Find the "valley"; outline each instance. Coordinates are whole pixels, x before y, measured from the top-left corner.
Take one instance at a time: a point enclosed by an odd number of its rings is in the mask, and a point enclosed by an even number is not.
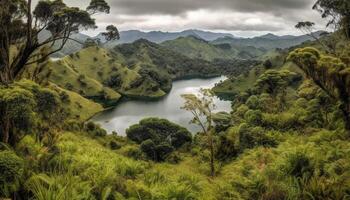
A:
[[[93,121],[99,124],[110,133],[114,131],[121,135],[125,136],[125,130],[132,125],[137,123],[141,120],[148,117],[155,117],[167,119],[180,125],[185,127],[193,133],[200,131],[197,127],[189,123],[191,115],[182,111],[181,108],[184,102],[180,95],[189,93],[194,94],[198,94],[200,88],[212,88],[216,84],[227,79],[224,77],[218,77],[216,78],[199,79],[179,80],[174,82],[170,93],[161,99],[152,101],[130,100],[121,101],[116,108],[110,109],[103,112],[91,119]],[[216,97],[214,101],[217,107],[214,112],[222,112],[229,113],[231,110],[231,101],[223,101]]]
[[[0,200],[275,200],[347,200],[350,195],[350,16],[350,4],[348,0],[281,1],[235,0],[226,1],[114,0],[0,0]]]

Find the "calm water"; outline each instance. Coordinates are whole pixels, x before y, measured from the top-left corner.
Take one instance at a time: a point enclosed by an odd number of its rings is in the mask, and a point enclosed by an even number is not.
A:
[[[199,130],[196,126],[189,124],[192,115],[186,111],[180,109],[184,102],[180,95],[183,94],[194,94],[198,93],[200,88],[212,88],[215,84],[222,80],[225,80],[225,77],[217,77],[219,78],[203,79],[196,79],[176,81],[173,83],[173,87],[170,93],[165,97],[157,101],[126,101],[121,103],[115,108],[102,113],[92,119],[95,122],[100,124],[110,133],[115,130],[120,135],[125,135],[125,130],[130,126],[137,123],[141,120],[148,117],[155,117],[164,118],[188,128],[190,131],[195,132]],[[215,97],[215,103],[217,107],[216,111],[223,111],[230,112],[231,108],[231,103],[228,101],[222,101]]]

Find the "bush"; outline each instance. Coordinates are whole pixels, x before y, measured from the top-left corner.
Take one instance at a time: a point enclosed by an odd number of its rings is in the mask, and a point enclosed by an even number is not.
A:
[[[138,147],[134,146],[128,146],[122,149],[122,154],[128,157],[132,158],[136,160],[140,160],[144,159],[144,155],[142,151]]]
[[[19,182],[22,176],[24,169],[24,161],[13,152],[11,151],[2,151],[0,154],[0,196],[9,196],[9,195],[17,190],[19,186]]]
[[[107,135],[107,131],[102,128],[101,127],[101,126],[96,124],[93,122],[87,122],[85,125],[84,130],[90,135],[98,137],[103,137]]]
[[[247,122],[248,123],[254,125],[260,125],[262,121],[262,112],[259,110],[250,110],[245,113],[244,117]]]
[[[238,130],[239,148],[242,152],[245,149],[249,148],[253,148],[257,146],[263,146],[267,147],[272,146],[276,146],[277,143],[275,139],[267,135],[266,134],[264,129],[260,127],[250,127],[248,124],[244,123],[240,125]]]
[[[141,143],[140,149],[147,155],[147,157],[151,159],[156,161],[157,159],[158,161],[158,158],[156,150],[156,144],[151,140],[149,139]]]
[[[255,95],[253,95],[249,97],[245,104],[249,107],[249,108],[254,110],[259,108],[259,98]]]
[[[146,118],[148,119],[141,120],[140,123],[132,126],[126,130],[127,137],[132,140],[140,144],[144,141],[150,139],[157,144],[164,142],[169,142],[174,148],[180,148],[183,144],[192,142],[192,136],[190,132],[186,129],[165,119],[153,118]]]
[[[117,142],[113,140],[111,142],[110,140],[109,146],[110,144],[110,148],[113,150],[116,150],[121,148],[121,145]]]
[[[192,142],[192,136],[190,132],[186,129],[165,119],[152,118],[148,118],[140,121],[140,123],[132,126],[126,130],[127,137],[133,141],[141,144],[140,148],[147,156],[149,158],[155,161],[164,161],[169,154],[176,149],[181,148],[184,144]]]
[[[313,176],[314,171],[314,167],[312,162],[310,158],[307,156],[305,152],[303,152],[297,151],[297,152],[289,154],[286,157],[284,165],[280,168],[283,168],[281,169],[284,173],[285,174],[299,178],[307,178],[307,179]]]
[[[171,154],[166,157],[165,161],[172,164],[177,164],[182,161],[182,159],[181,155],[177,152],[172,152]]]

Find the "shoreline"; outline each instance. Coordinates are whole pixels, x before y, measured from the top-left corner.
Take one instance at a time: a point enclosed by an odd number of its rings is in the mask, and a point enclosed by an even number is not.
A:
[[[223,75],[202,76],[198,75],[188,75],[190,76],[185,76],[178,78],[173,79],[173,81],[171,85],[171,89],[164,95],[160,97],[153,97],[139,96],[135,96],[129,95],[122,93],[118,92],[123,95],[121,97],[115,105],[106,107],[101,111],[96,113],[87,119],[85,122],[91,121],[92,119],[105,112],[111,110],[115,108],[121,103],[129,101],[148,101],[146,102],[158,101],[168,96],[171,92],[173,87],[173,83],[177,82],[178,81],[188,80],[197,79],[203,79],[203,80],[215,78],[222,76],[225,76]]]

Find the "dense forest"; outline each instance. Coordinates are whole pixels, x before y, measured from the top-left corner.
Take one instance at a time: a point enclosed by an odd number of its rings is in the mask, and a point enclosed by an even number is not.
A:
[[[98,39],[75,37],[80,31],[97,27],[93,16],[110,13],[111,6],[103,0],[92,0],[86,9],[67,6],[62,0],[43,0],[32,6],[32,0],[0,0],[0,199],[77,200],[84,199],[115,200],[212,200],[259,199],[263,200],[302,199],[321,199],[344,200],[350,197],[350,0],[317,0],[312,8],[320,13],[334,32],[313,32],[315,24],[308,21],[300,22],[294,27],[305,32],[311,39],[275,40],[268,35],[259,39],[229,39],[225,37],[208,41],[196,36],[183,36],[167,41],[153,42],[143,39],[116,45],[121,36],[116,26],[108,25]],[[180,108],[194,117],[189,122],[201,130],[194,134],[182,126],[166,119],[148,117],[129,127],[125,137],[116,132],[108,133],[100,125],[88,120],[93,116],[111,106],[116,106],[121,99],[158,99],[167,95],[171,90],[173,81],[181,79],[214,77],[223,75],[228,79],[217,84],[211,89],[201,89],[200,94],[183,94],[184,105]],[[231,112],[214,112],[216,106],[213,99],[216,95],[233,103]],[[76,44],[75,52],[63,50],[69,45]],[[51,58],[56,54],[65,56],[57,61]]]

